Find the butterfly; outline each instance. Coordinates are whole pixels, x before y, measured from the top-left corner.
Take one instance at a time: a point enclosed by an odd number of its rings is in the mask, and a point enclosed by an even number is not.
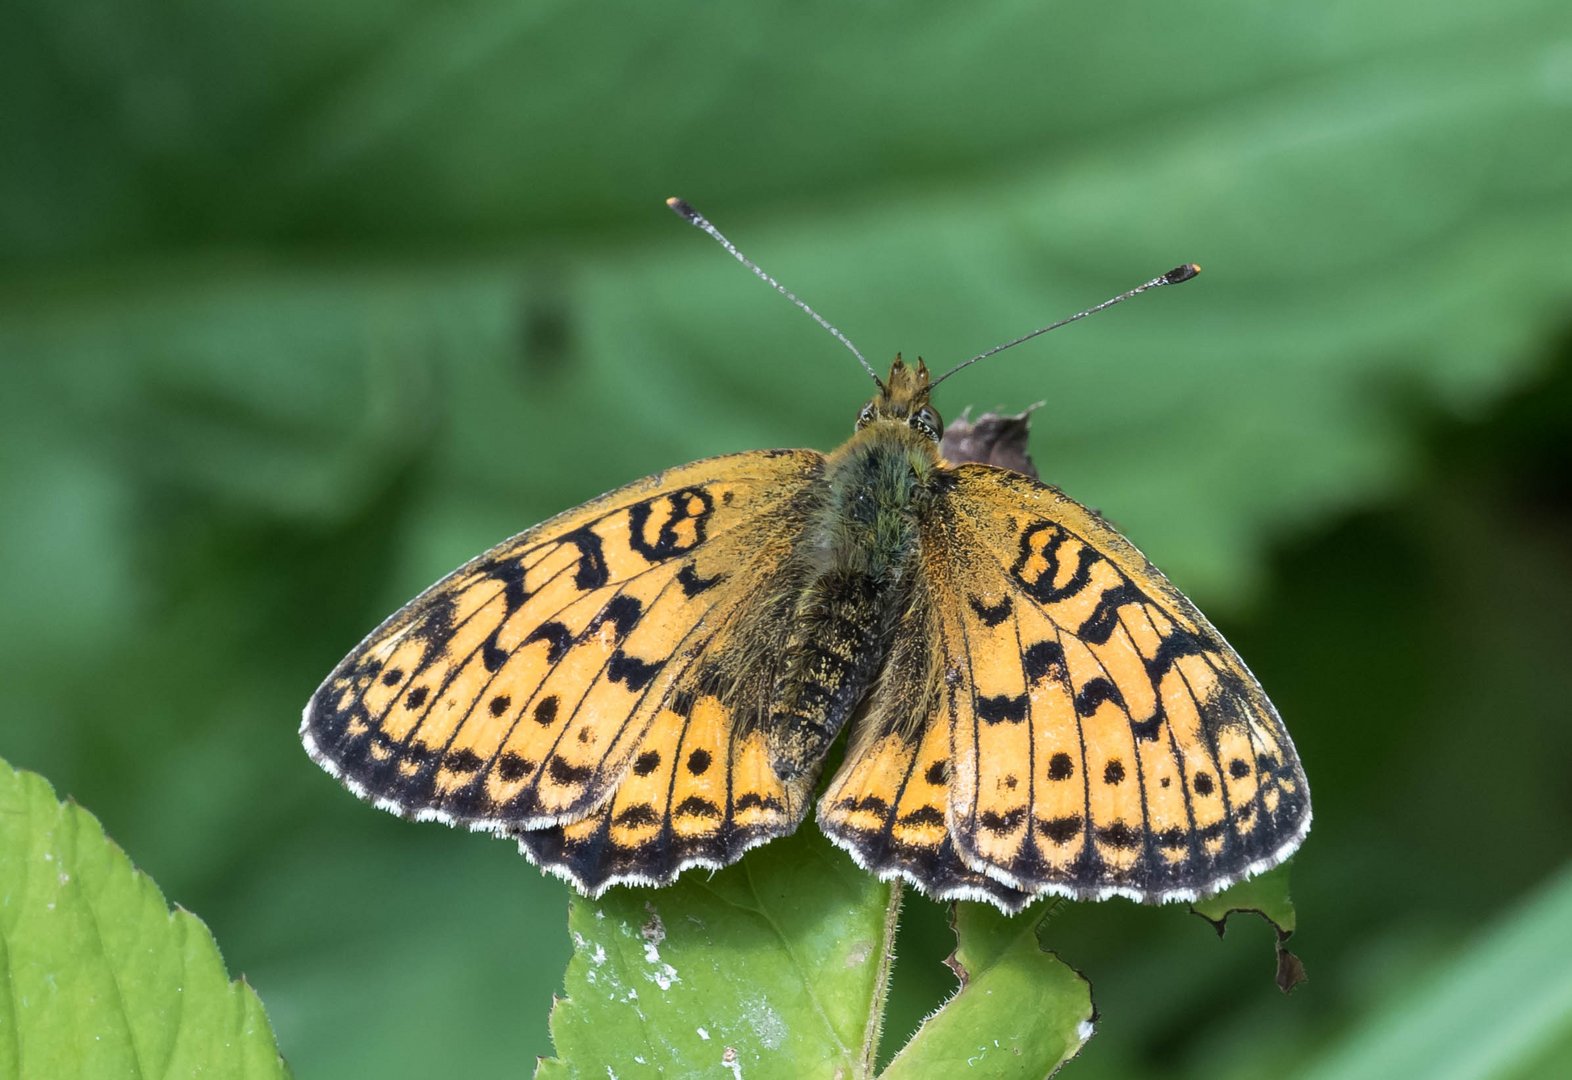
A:
[[[838,450],[758,450],[707,459],[640,479],[520,533],[460,567],[384,621],[328,677],[306,705],[301,733],[311,757],[358,796],[394,813],[511,836],[528,859],[593,897],[614,884],[665,885],[687,867],[726,867],[753,847],[794,831],[814,806],[819,829],[880,878],[903,878],[933,898],[980,900],[1014,912],[1045,893],[1082,899],[1194,900],[1285,860],[1307,834],[1311,816],[1307,782],[1284,724],[1246,665],[1186,598],[1101,516],[1024,472],[975,461],[947,461],[928,368],[896,358]],[[845,755],[815,800],[816,785],[844,731]],[[1186,279],[1185,266],[1143,287]]]

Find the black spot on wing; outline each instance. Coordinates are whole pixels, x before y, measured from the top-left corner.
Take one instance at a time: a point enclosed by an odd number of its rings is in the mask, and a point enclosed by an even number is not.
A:
[[[969,605],[979,618],[989,627],[997,626],[1010,616],[1013,610],[1013,601],[1009,595],[1005,595],[996,603],[992,605],[985,604],[977,595],[970,595],[968,599]]]
[[[1186,656],[1199,655],[1205,652],[1205,645],[1197,636],[1181,629],[1173,628],[1161,641],[1154,655],[1144,662],[1149,678],[1155,683],[1160,683],[1162,679],[1178,660]]]
[[[1119,849],[1131,849],[1140,846],[1141,838],[1139,833],[1123,822],[1116,822],[1107,826],[1103,826],[1096,829],[1097,840]]]
[[[472,750],[465,748],[449,752],[443,760],[443,766],[452,771],[460,773],[473,773],[479,770],[484,763],[483,759]]]
[[[698,796],[690,796],[681,801],[674,810],[675,817],[700,817],[716,819],[722,815],[719,806],[712,801]]]
[[[773,796],[764,796],[754,792],[747,792],[738,797],[734,805],[738,811],[755,808],[764,809],[776,812],[781,812],[785,809],[778,799]]]
[[[1013,695],[1002,695],[987,697],[977,697],[976,702],[976,711],[979,718],[985,723],[994,724],[1005,722],[1017,723],[1025,720],[1027,713],[1027,694]]]
[[[887,816],[890,809],[889,805],[884,799],[871,794],[858,798],[849,797],[841,799],[837,804],[837,808],[853,812],[868,812],[880,817]]]
[[[1064,844],[1080,835],[1084,827],[1083,819],[1078,815],[1070,815],[1037,822],[1037,829],[1044,837],[1056,844]]]
[[[586,526],[564,536],[562,542],[571,543],[578,549],[579,555],[574,581],[577,588],[583,591],[599,588],[605,585],[610,578],[604,555],[602,540],[593,530]]]
[[[690,598],[708,590],[726,578],[724,574],[717,574],[708,578],[700,577],[693,562],[684,563],[679,571],[676,579],[685,596]]]
[[[482,661],[488,673],[494,673],[500,669],[507,659],[508,653],[498,645],[498,638],[502,627],[499,623],[487,636],[483,642],[481,651]]]
[[[526,573],[523,563],[523,557],[517,555],[489,560],[481,565],[480,570],[486,577],[503,582],[504,587],[502,594],[509,612],[514,611],[524,603],[529,594],[526,584]]]
[[[709,493],[700,488],[685,488],[636,505],[630,510],[629,531],[629,545],[651,562],[659,562],[687,552],[704,542],[709,518],[713,510],[713,501]],[[651,536],[649,528],[652,514],[657,508],[661,511],[659,528]]]
[[[612,598],[591,621],[586,630],[586,634],[592,634],[608,623],[613,626],[616,640],[621,642],[637,623],[643,614],[643,605],[635,596],[619,595]]]
[[[1074,705],[1078,714],[1083,717],[1091,717],[1103,702],[1111,702],[1123,708],[1123,699],[1116,686],[1107,678],[1099,676],[1087,681],[1075,696]]]
[[[661,820],[651,803],[637,803],[629,806],[617,813],[613,820],[613,824],[621,826],[645,826],[658,824]]]
[[[548,643],[547,663],[554,664],[561,660],[573,641],[573,635],[565,625],[560,622],[553,620],[544,623],[534,629],[521,643],[521,647],[542,641]]]
[[[613,682],[620,682],[626,685],[630,691],[641,691],[663,667],[663,661],[645,661],[629,655],[619,649],[614,651],[608,662],[606,670],[608,678]]]
[[[497,775],[505,782],[514,782],[533,772],[536,767],[535,763],[513,752],[506,752],[497,760]]]
[[[1059,781],[1069,780],[1075,773],[1073,761],[1068,754],[1061,752],[1053,755],[1050,759],[1047,775],[1050,780]]]
[[[1161,702],[1159,700],[1156,710],[1152,716],[1143,720],[1131,719],[1130,726],[1133,738],[1139,742],[1149,742],[1157,740],[1163,723],[1166,718],[1166,714]]]
[[[1068,677],[1065,657],[1062,647],[1055,641],[1044,640],[1030,645],[1023,654],[1023,670],[1028,681],[1034,684],[1050,676],[1056,681],[1062,682]]]
[[[646,776],[660,766],[661,756],[658,751],[650,750],[639,755],[635,760],[633,767],[634,773],[639,776]]]
[[[565,785],[579,785],[589,780],[593,774],[593,768],[586,766],[573,766],[559,755],[553,755],[549,762],[548,771],[551,779],[557,783]]]
[[[1101,559],[1089,546],[1081,545],[1076,557],[1076,566],[1066,583],[1060,587],[1053,585],[1060,573],[1061,550],[1068,536],[1064,531],[1051,523],[1038,520],[1021,532],[1017,559],[1011,570],[1012,577],[1028,594],[1041,603],[1050,603],[1065,599],[1082,591],[1089,584],[1093,565]],[[1038,559],[1044,564],[1039,568]]]
[[[1085,619],[1076,633],[1079,638],[1097,644],[1106,644],[1119,623],[1119,609],[1125,605],[1143,602],[1146,597],[1127,580],[1117,585],[1104,590],[1090,615]]]

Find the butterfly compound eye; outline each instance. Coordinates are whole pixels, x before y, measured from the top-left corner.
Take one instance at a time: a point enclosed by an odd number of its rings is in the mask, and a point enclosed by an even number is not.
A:
[[[911,416],[909,422],[912,427],[934,442],[939,442],[942,435],[942,421],[936,411],[930,407],[924,406]]]

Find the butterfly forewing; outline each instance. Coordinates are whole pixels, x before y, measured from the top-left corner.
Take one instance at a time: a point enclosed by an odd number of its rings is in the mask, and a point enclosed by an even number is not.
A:
[[[1119,893],[1141,899],[1176,899],[1209,893],[1285,858],[1308,828],[1308,795],[1294,750],[1275,712],[1244,665],[1211,626],[1134,548],[1102,520],[1049,486],[1003,470],[967,464],[958,468],[923,532],[925,566],[942,622],[952,744],[948,819],[957,850],[970,866],[1018,890],[1090,897]]]
[[[301,732],[314,757],[358,793],[395,812],[501,831],[534,829],[581,820],[611,799],[626,776],[642,782],[640,755],[669,745],[672,758],[688,743],[717,757],[715,731],[725,724],[696,725],[698,660],[755,600],[800,530],[799,516],[821,478],[824,458],[812,451],[761,451],[703,461],[636,482],[519,535],[467,564],[421,595],[376,630],[326,680],[308,704]],[[681,829],[682,821],[662,805],[658,828]],[[624,816],[630,827],[645,817],[642,812]]]

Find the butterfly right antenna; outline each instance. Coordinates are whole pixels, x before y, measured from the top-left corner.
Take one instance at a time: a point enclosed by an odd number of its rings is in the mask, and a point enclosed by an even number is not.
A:
[[[877,384],[882,385],[875,371],[849,338],[737,249],[713,224],[682,199],[673,197],[666,200],[668,207],[691,224],[708,234],[738,261],[800,308],[835,337],[851,351]]]

